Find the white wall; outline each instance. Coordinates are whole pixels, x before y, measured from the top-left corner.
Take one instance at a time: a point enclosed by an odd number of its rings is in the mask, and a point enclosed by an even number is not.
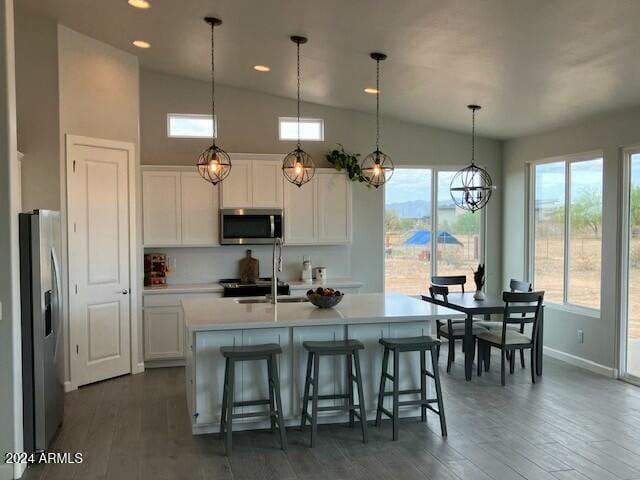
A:
[[[525,236],[525,169],[527,162],[561,155],[600,150],[604,153],[603,233],[602,284],[602,306],[600,315],[596,317],[549,308],[545,320],[545,345],[613,369],[617,363],[617,354],[619,291],[620,225],[622,213],[620,193],[621,189],[622,147],[640,144],[640,110],[636,109],[598,116],[577,124],[543,134],[506,141],[504,146],[503,259],[503,282],[506,287],[510,277],[520,277],[524,276]],[[578,344],[577,330],[584,330],[584,344]]]
[[[142,70],[141,75],[141,152],[143,164],[168,165],[192,165],[201,151],[208,146],[208,140],[168,139],[166,133],[166,113],[209,113],[209,83],[156,72]],[[216,103],[219,132],[219,145],[229,152],[281,153],[294,149],[294,142],[279,142],[277,117],[295,115],[295,100],[221,85],[216,87]],[[433,165],[442,166],[464,166],[470,161],[470,135],[384,118],[382,124],[383,151],[391,155],[397,166]],[[357,183],[353,187],[353,245],[350,249],[352,277],[365,282],[364,291],[383,291],[383,191],[367,188]],[[324,118],[325,122],[325,142],[305,142],[304,147],[313,157],[318,166],[329,166],[323,156],[338,143],[342,143],[347,150],[365,155],[374,148],[375,132],[375,115],[306,103],[302,107],[303,116]],[[501,192],[499,188],[487,209],[488,226],[487,251],[487,286],[490,291],[497,291],[501,282]],[[478,161],[487,167],[497,185],[501,185],[501,141],[478,139]],[[208,263],[216,255],[213,251],[202,254]],[[465,109],[464,103],[458,107]]]
[[[13,0],[0,0],[0,252],[0,356],[0,452],[18,452],[22,450],[22,398],[21,371],[19,266],[18,247],[18,219],[17,210],[19,203],[15,186],[18,171],[17,158],[15,81]],[[18,477],[22,472],[21,466],[6,465],[3,461],[0,465],[0,480]]]
[[[60,25],[58,31],[59,110],[60,138],[60,189],[62,196],[61,202],[64,220],[66,199],[65,136],[69,134],[129,142],[136,146],[136,163],[139,163],[139,69],[137,57],[117,49]],[[132,262],[137,262],[141,272],[142,266],[141,251],[138,247]],[[63,245],[66,253],[66,220],[63,226]],[[134,327],[141,331],[141,327],[134,314],[132,320]],[[69,318],[66,327],[65,338],[69,338],[69,322],[73,322],[74,318]],[[130,180],[138,185],[140,180],[136,178]],[[67,361],[67,378],[69,378],[69,362]],[[141,290],[142,278],[137,281]],[[46,184],[43,180],[41,188],[46,188]],[[67,285],[66,276],[62,284]],[[67,359],[69,348],[67,341]]]

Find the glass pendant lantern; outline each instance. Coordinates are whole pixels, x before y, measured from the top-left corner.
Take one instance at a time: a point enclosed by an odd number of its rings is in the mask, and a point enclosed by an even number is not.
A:
[[[286,179],[293,184],[299,187],[310,181],[313,177],[315,172],[315,166],[312,157],[301,148],[300,121],[300,106],[301,100],[300,89],[301,79],[300,56],[300,45],[306,43],[308,39],[302,36],[290,36],[291,41],[295,43],[297,48],[297,135],[298,139],[296,148],[284,158],[282,166],[283,173]]]
[[[376,149],[364,158],[361,167],[361,173],[369,185],[378,188],[385,183],[392,177],[394,170],[394,166],[391,158],[380,149],[380,62],[386,59],[387,55],[377,52],[373,52],[369,56],[376,61],[376,143]]]
[[[482,107],[478,105],[468,105],[468,109],[472,111],[472,141],[471,164],[456,173],[453,178],[450,185],[450,193],[453,200],[457,207],[474,213],[486,206],[491,196],[492,192],[496,187],[492,183],[492,179],[488,172],[475,164],[475,116],[477,111]]]
[[[211,101],[212,123],[212,145],[199,155],[197,163],[197,170],[203,179],[215,185],[224,180],[230,173],[232,166],[229,155],[220,147],[216,143],[216,135],[217,133],[215,111],[215,61],[214,28],[222,24],[222,20],[212,17],[205,17],[205,21],[211,28]]]

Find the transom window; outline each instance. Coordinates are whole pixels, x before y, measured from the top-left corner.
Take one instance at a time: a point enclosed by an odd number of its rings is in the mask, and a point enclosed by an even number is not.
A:
[[[593,154],[562,158],[534,164],[532,174],[531,230],[532,236],[531,268],[535,290],[545,290],[545,299],[555,303],[572,305],[592,309],[600,309],[602,218],[603,161],[600,155]]]
[[[324,123],[323,119],[304,118],[300,118],[300,139],[307,141],[324,141]],[[298,119],[295,117],[279,117],[279,140],[298,140]]]
[[[472,213],[456,207],[449,192],[450,182],[458,169],[416,168],[396,168],[392,177],[385,185],[384,242],[385,254],[385,291],[414,295],[427,293],[432,275],[466,275],[469,282],[473,282],[472,272],[483,259],[482,239],[484,228],[483,211]]]
[[[217,135],[217,126],[215,120],[211,115],[203,114],[183,114],[169,113],[167,116],[167,136],[173,138],[212,138]]]

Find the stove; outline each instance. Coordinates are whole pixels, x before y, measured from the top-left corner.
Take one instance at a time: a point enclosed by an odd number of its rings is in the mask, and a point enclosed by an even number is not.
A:
[[[263,277],[252,283],[243,283],[238,279],[222,279],[219,283],[224,288],[223,295],[225,297],[240,297],[263,296],[271,294],[271,278]],[[278,279],[278,295],[290,295],[290,286]]]

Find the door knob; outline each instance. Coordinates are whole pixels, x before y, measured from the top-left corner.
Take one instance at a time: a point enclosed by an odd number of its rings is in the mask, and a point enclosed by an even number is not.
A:
[[[120,292],[124,295],[127,295],[129,293],[127,289],[124,289]]]

